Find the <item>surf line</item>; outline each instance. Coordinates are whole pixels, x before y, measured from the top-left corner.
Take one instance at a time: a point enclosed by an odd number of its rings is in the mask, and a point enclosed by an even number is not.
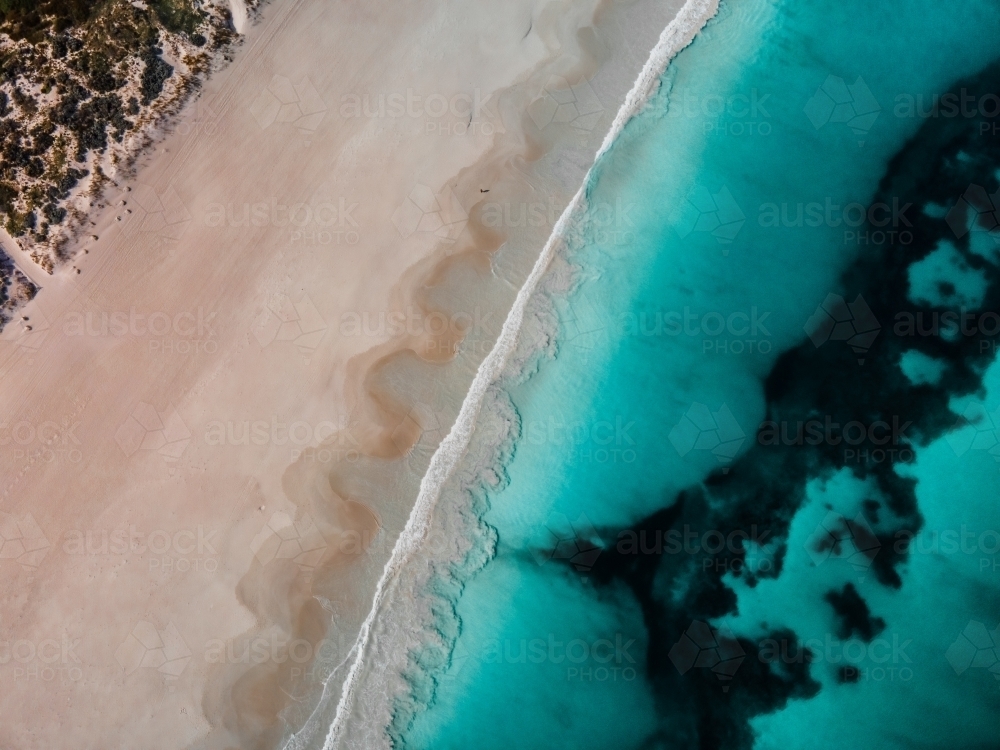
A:
[[[364,656],[369,647],[374,624],[386,601],[389,589],[405,565],[419,549],[430,528],[433,513],[444,484],[453,473],[470,443],[478,415],[489,387],[497,381],[516,346],[528,304],[550,264],[560,241],[576,217],[584,212],[586,207],[585,194],[594,165],[611,146],[630,119],[638,114],[658,88],[660,78],[672,58],[691,42],[718,9],[718,0],[688,0],[664,30],[618,112],[579,189],[558,220],[529,276],[518,293],[494,347],[480,365],[454,424],[433,455],[426,473],[422,479],[415,504],[377,585],[372,608],[362,625],[354,650],[354,660],[345,679],[335,715],[323,746],[324,750],[333,750],[342,738],[364,667]]]

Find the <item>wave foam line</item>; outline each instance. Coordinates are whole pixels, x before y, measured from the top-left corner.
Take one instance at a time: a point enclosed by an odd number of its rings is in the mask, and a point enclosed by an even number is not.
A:
[[[430,527],[432,514],[444,484],[453,473],[469,445],[483,401],[489,387],[498,380],[517,343],[528,303],[549,266],[558,245],[575,216],[586,208],[585,194],[591,172],[599,159],[611,146],[630,119],[640,113],[657,88],[661,77],[671,59],[691,42],[707,21],[717,12],[718,0],[688,0],[673,20],[667,25],[614,120],[581,186],[560,217],[525,283],[519,291],[495,345],[479,367],[453,427],[438,447],[422,480],[416,501],[406,525],[400,535],[377,586],[372,607],[361,628],[356,645],[355,659],[346,678],[333,722],[324,744],[324,750],[331,750],[338,745],[353,706],[356,688],[364,666],[364,655],[368,648],[374,623],[386,599],[390,587],[406,563],[419,548]]]

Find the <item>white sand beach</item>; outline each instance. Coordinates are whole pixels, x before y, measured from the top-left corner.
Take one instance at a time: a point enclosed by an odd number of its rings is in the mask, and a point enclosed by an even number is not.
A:
[[[370,4],[274,0],[263,7],[231,64],[215,76],[128,180],[118,180],[74,260],[51,276],[26,271],[43,289],[0,336],[0,680],[0,746],[7,748],[269,748],[278,746],[314,712],[328,669],[347,660],[435,449],[451,428],[479,364],[490,352],[517,294],[680,0],[519,0],[471,5],[450,0],[378,8]]]

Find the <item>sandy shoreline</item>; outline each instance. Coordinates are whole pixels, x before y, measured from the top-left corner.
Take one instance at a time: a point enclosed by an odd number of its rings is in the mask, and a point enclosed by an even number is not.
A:
[[[365,622],[324,747],[392,747],[384,731],[397,732],[406,727],[407,717],[428,699],[427,688],[413,688],[426,668],[416,668],[410,656],[421,648],[421,658],[431,663],[448,664],[454,644],[447,635],[458,631],[450,611],[455,601],[447,594],[429,592],[455,590],[489,558],[495,539],[477,518],[477,488],[493,486],[516,429],[517,417],[501,392],[503,383],[520,381],[529,362],[551,347],[560,325],[543,299],[566,288],[566,262],[550,267],[587,211],[586,177],[559,219],[510,310],[496,344],[479,367],[456,421],[432,458],[412,512],[378,584],[374,606]],[[658,88],[659,79],[671,59],[688,44],[718,9],[717,0],[689,0],[666,26],[605,135],[595,158],[608,150],[629,120],[638,114]],[[295,741],[289,748],[304,747]]]
[[[325,669],[345,662],[429,463],[555,222],[570,200],[662,25],[640,34],[641,20],[656,3],[510,2],[471,15],[454,2],[393,10],[391,26],[368,9],[281,0],[267,5],[232,65],[207,82],[202,94],[99,218],[79,275],[59,270],[24,311],[29,320],[1,335],[0,536],[4,577],[0,629],[0,674],[7,681],[0,744],[15,748],[77,747],[82,733],[94,747],[274,747],[314,711]]]

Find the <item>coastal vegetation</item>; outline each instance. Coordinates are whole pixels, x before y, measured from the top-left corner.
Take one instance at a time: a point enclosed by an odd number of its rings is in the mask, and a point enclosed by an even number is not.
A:
[[[108,183],[125,174],[135,156],[156,137],[153,131],[172,113],[176,112],[236,37],[228,8],[193,0],[0,0],[0,225],[48,273],[67,257],[65,248]]]

